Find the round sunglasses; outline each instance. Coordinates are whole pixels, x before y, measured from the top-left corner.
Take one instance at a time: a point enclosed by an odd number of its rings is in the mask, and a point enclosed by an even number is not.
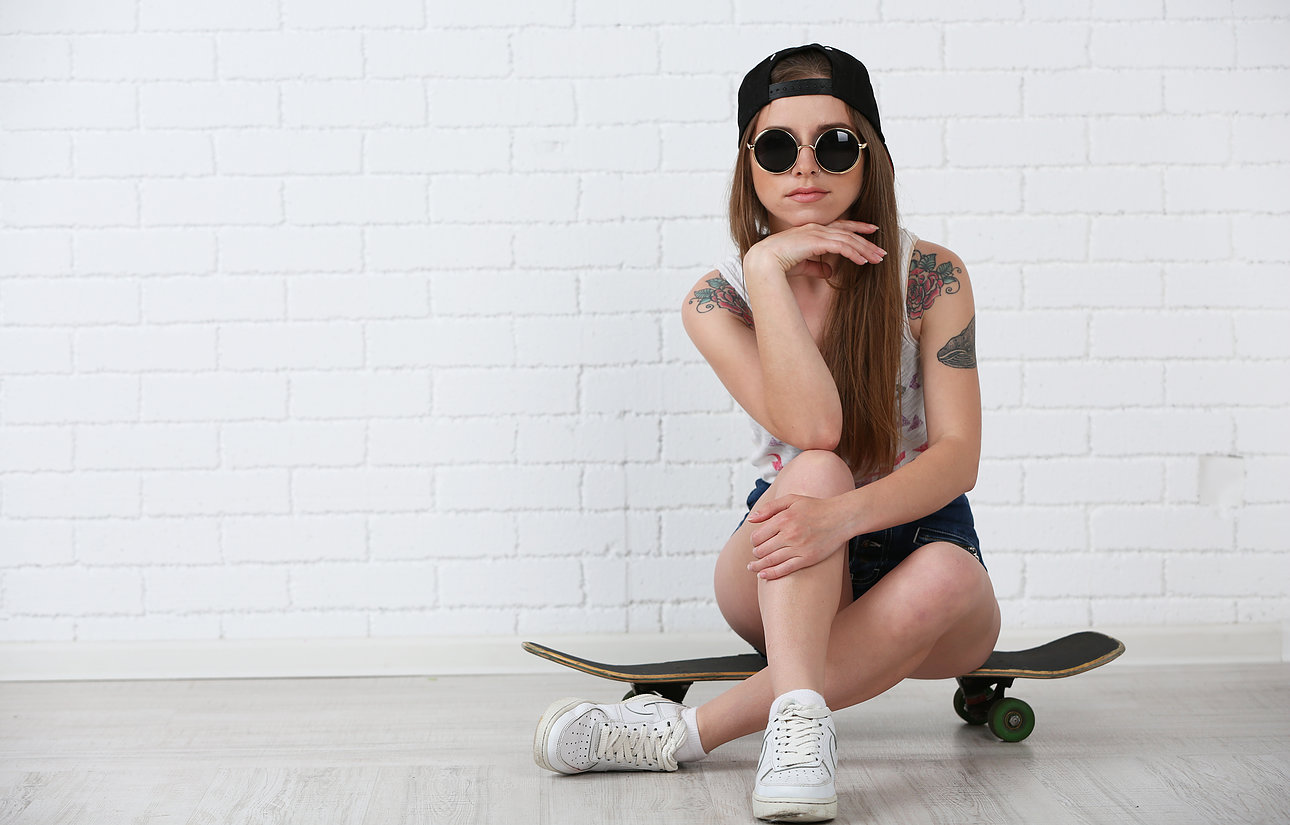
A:
[[[753,155],[759,167],[772,174],[783,174],[792,169],[801,150],[808,147],[813,150],[817,163],[823,171],[833,174],[844,174],[857,166],[862,148],[866,148],[867,143],[862,143],[856,134],[848,129],[834,127],[826,130],[817,137],[813,144],[799,144],[794,136],[784,129],[772,128],[761,131],[747,147],[753,150]]]

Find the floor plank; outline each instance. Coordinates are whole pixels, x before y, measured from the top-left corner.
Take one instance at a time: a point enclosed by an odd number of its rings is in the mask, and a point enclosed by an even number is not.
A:
[[[670,775],[627,773],[564,777],[538,770],[531,758],[532,727],[549,700],[565,694],[613,702],[621,688],[585,675],[560,671],[537,675],[422,678],[0,684],[0,825],[223,825],[227,823],[358,825],[529,823],[752,823],[748,797],[760,739],[748,736],[719,750],[707,760]],[[1012,692],[1035,706],[1038,724],[1031,738],[1015,745],[998,742],[986,730],[961,724],[951,709],[952,682],[906,683],[865,705],[836,714],[841,746],[838,823],[1191,823],[1283,823],[1290,806],[1290,664],[1152,669],[1118,664],[1071,680],[1019,682]],[[716,695],[723,686],[707,683],[691,692],[695,702]]]

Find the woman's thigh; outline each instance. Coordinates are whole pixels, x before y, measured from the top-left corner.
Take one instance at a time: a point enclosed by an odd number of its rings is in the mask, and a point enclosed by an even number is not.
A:
[[[758,599],[756,575],[747,569],[747,565],[753,560],[751,538],[752,526],[745,521],[729,539],[719,555],[714,571],[714,591],[719,608],[728,625],[742,638],[761,651],[765,652],[765,639]]]
[[[717,561],[714,577],[714,588],[718,605],[726,621],[735,632],[759,650],[765,652],[765,638],[758,596],[758,578],[746,566],[754,560],[751,536],[756,527],[745,520],[727,541]],[[850,488],[850,473],[836,457],[807,452],[800,455],[788,464],[763,496],[768,501],[782,495],[794,493],[821,496],[841,493]],[[839,611],[852,601],[851,579],[844,572],[841,577]]]

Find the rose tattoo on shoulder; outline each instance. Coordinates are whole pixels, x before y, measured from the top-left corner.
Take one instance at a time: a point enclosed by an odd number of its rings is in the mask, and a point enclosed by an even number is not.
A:
[[[750,307],[732,286],[722,276],[707,280],[707,288],[697,289],[687,304],[696,305],[696,312],[705,313],[719,307],[725,309],[733,314],[750,329],[754,326]]]
[[[935,253],[924,254],[915,249],[911,256],[906,297],[907,318],[912,321],[921,318],[925,311],[929,309],[941,294],[954,294],[960,287],[960,283],[955,274],[962,270],[947,261],[938,264]]]

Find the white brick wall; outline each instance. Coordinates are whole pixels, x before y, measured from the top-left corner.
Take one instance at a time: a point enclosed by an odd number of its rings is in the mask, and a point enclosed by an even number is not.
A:
[[[0,4],[0,640],[211,639],[707,630],[721,627],[709,581],[714,553],[736,522],[750,480],[744,420],[686,340],[676,317],[686,289],[727,247],[722,214],[740,73],[773,48],[813,40],[840,44],[868,61],[877,83],[909,228],[955,248],[975,275],[985,407],[985,458],[974,500],[987,557],[1011,626],[1290,621],[1290,252],[1290,11],[1266,0],[809,2],[784,26],[781,6],[761,0],[644,3],[252,0],[207,4],[138,0],[19,0]]]

